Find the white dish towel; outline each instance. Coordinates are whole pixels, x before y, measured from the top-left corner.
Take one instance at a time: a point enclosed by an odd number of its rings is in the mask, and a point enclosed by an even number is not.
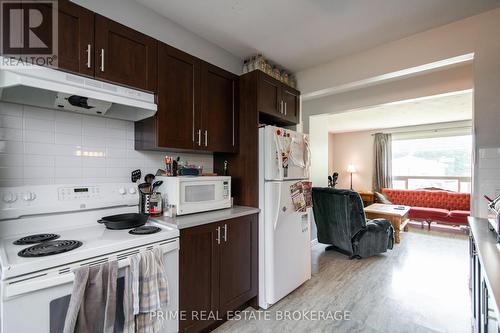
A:
[[[142,253],[135,255],[130,258],[130,265],[125,273],[125,279],[124,308],[125,318],[124,333],[155,333],[161,331],[162,324],[156,315],[152,315],[153,312],[164,310],[169,302],[168,281],[164,261],[164,257],[161,249],[156,248],[151,251],[146,251]]]

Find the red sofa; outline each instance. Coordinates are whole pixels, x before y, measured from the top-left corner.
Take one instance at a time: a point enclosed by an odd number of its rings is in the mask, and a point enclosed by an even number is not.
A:
[[[393,204],[411,206],[409,214],[409,218],[415,220],[426,221],[429,225],[429,229],[432,221],[448,223],[458,225],[467,225],[467,218],[470,214],[470,194],[466,193],[462,193],[439,190],[409,190],[389,189],[387,188],[382,190],[384,194]]]

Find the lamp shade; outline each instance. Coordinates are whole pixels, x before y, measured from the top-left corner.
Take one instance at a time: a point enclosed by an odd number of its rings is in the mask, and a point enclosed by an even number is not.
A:
[[[357,172],[356,168],[353,164],[349,164],[347,168],[347,172],[351,173],[355,173]]]

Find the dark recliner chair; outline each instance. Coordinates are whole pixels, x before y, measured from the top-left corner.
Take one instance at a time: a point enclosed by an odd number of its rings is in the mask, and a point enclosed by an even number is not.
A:
[[[325,244],[332,244],[326,250],[333,249],[348,255],[352,258],[363,258],[385,252],[389,249],[393,248],[394,241],[393,228],[390,222],[385,219],[380,219],[366,220],[363,203],[358,193],[350,190],[329,188],[313,188],[312,191],[314,217],[317,228],[318,242]]]

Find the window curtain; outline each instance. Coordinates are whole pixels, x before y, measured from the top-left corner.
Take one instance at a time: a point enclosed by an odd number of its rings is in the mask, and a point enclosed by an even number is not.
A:
[[[391,134],[377,133],[374,136],[374,169],[373,190],[380,193],[383,188],[392,188],[392,141]]]

